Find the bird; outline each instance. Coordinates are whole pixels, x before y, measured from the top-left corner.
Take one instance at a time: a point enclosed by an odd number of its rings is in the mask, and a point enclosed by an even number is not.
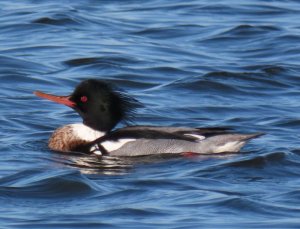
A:
[[[202,128],[194,127],[183,127],[140,125],[129,125],[136,114],[137,109],[141,106],[140,102],[115,86],[103,80],[97,79],[87,79],[80,82],[71,94],[67,96],[58,96],[38,91],[33,92],[37,96],[70,107],[80,115],[83,121],[82,123],[68,124],[58,128],[53,133],[49,139],[48,145],[51,150],[64,153],[73,152],[78,152],[94,154],[100,157],[104,155],[122,157],[170,154],[190,154],[201,155],[225,153],[229,152],[234,153],[239,152],[244,145],[250,140],[260,136],[264,133],[252,133],[248,134],[232,132],[231,128],[215,127]],[[115,128],[121,122],[125,123],[126,127]]]

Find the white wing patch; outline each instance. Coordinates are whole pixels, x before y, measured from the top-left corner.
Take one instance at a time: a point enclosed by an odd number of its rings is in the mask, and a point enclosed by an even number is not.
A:
[[[120,139],[122,140],[114,141],[105,141],[102,143],[101,144],[104,148],[106,151],[111,152],[120,148],[124,145],[129,142],[136,141],[136,139]],[[96,143],[95,145],[90,148],[90,152],[91,152],[97,155],[102,155],[101,151]]]
[[[124,145],[129,142],[136,141],[136,139],[121,139],[117,141],[106,141],[100,144],[109,152],[116,150],[120,148]]]
[[[198,141],[204,140],[205,138],[206,137],[202,135],[192,134],[183,134],[186,136],[190,136],[198,139]]]

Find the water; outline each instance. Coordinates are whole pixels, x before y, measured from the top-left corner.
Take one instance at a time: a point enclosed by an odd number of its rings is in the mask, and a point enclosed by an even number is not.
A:
[[[49,1],[4,1],[0,1],[0,143],[1,158],[0,163],[0,228],[100,228],[220,228],[300,228],[300,222],[300,165],[300,78],[300,2],[295,0],[251,1],[223,0],[213,1],[202,0],[175,1],[159,0],[143,1]],[[47,148],[47,140],[52,131],[59,126],[80,121],[79,117],[70,109],[35,97],[32,93],[35,89],[58,94],[69,94],[77,83],[86,78],[99,78],[117,84],[146,105],[140,110],[135,124],[182,126],[229,126],[240,132],[266,132],[265,136],[254,140],[244,148],[240,154],[189,158],[150,157],[134,159],[105,158],[100,162],[93,157],[75,154],[63,155],[52,152]]]

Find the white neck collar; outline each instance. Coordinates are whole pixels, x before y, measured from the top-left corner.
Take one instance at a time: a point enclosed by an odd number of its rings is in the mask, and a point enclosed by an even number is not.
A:
[[[93,141],[105,135],[106,133],[107,132],[103,132],[96,130],[95,130],[81,123],[78,123],[74,124],[70,124],[71,127],[74,134],[76,134],[78,138],[79,138],[86,141]]]

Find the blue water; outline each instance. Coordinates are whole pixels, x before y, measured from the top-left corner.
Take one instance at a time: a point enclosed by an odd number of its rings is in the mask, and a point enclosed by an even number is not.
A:
[[[211,1],[205,0],[170,1],[164,0],[137,1],[133,0],[121,1],[72,0],[52,1],[48,0],[38,1],[34,0],[14,1],[2,0],[0,4],[0,169],[0,228],[219,228],[300,228],[300,77],[300,2],[295,0],[252,1],[226,0]],[[193,158],[152,158],[126,159],[108,158],[98,161],[92,156],[76,155],[64,155],[52,152],[47,147],[47,141],[52,131],[61,125],[82,121],[71,109],[37,98],[32,93],[35,89],[63,95],[70,93],[75,85],[87,78],[103,79],[116,84],[136,97],[145,107],[139,110],[135,123],[140,124],[180,126],[229,126],[240,132],[266,132],[265,136],[252,141],[239,154]]]

